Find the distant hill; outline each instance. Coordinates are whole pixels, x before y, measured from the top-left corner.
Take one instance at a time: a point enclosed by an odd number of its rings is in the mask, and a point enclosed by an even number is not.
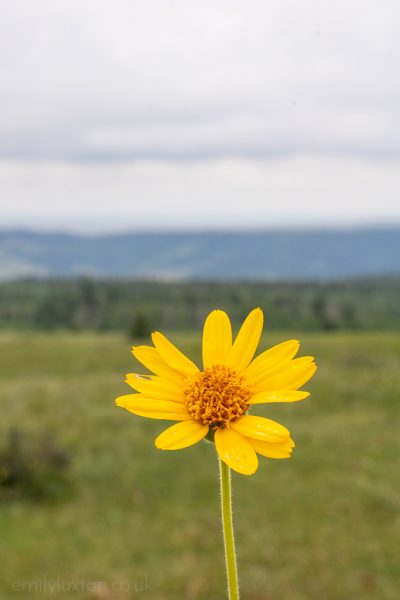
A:
[[[283,231],[243,232],[134,232],[126,234],[86,236],[81,235],[19,231],[0,231],[0,279],[4,280],[25,277],[67,277],[85,275],[100,277],[129,277],[170,280],[199,279],[228,279],[289,280],[311,279],[322,280],[339,278],[393,274],[400,274],[400,228],[392,229]]]

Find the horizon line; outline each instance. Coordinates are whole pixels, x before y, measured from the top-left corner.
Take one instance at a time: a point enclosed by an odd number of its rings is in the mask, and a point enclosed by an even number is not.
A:
[[[111,237],[137,234],[142,235],[173,235],[224,234],[251,234],[274,233],[303,233],[334,232],[391,231],[400,230],[400,220],[394,223],[384,222],[380,223],[344,224],[314,224],[255,226],[234,226],[218,227],[206,225],[198,227],[194,226],[168,227],[144,227],[118,228],[106,230],[87,230],[68,227],[45,226],[41,227],[16,225],[12,226],[0,226],[0,234],[65,235],[79,237]]]

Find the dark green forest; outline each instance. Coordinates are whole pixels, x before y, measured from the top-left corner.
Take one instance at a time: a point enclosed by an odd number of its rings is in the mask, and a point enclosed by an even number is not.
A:
[[[308,330],[400,329],[400,278],[353,280],[325,283],[306,282],[300,283],[265,282],[163,282],[128,280],[97,280],[81,278],[58,280],[31,280],[4,282],[0,285],[0,328],[5,329],[25,329],[48,330],[62,329],[83,330],[124,330],[132,337],[145,337],[152,329],[191,329],[200,326],[206,314],[214,308],[222,308],[228,311],[234,323],[239,323],[250,309],[260,305],[265,312],[268,327],[279,329],[292,328]]]

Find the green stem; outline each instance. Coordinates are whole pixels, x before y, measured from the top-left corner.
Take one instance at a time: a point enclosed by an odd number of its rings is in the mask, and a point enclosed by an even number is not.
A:
[[[229,600],[239,600],[239,591],[237,570],[235,546],[232,515],[231,488],[231,476],[230,469],[219,457],[220,484],[221,488],[221,507],[223,530],[227,577]]]

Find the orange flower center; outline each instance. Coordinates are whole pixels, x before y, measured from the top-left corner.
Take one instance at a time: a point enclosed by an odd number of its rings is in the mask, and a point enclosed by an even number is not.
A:
[[[185,404],[190,415],[193,419],[205,425],[218,426],[224,426],[237,419],[248,410],[251,394],[250,389],[244,378],[232,369],[221,365],[215,365],[200,372],[193,377],[184,391]]]

